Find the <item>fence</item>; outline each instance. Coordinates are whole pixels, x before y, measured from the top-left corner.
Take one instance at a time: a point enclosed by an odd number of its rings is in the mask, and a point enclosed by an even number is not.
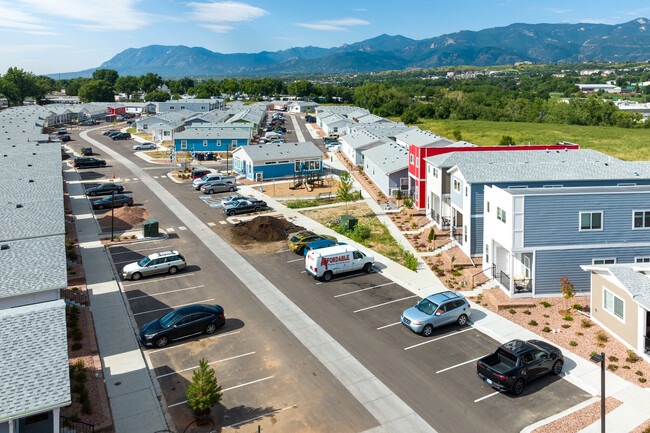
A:
[[[87,293],[76,290],[65,289],[61,289],[60,294],[61,298],[72,302],[78,305],[83,306],[89,306],[89,298]]]
[[[60,417],[60,433],[94,433],[94,425],[82,421],[74,418],[70,418],[62,415]]]

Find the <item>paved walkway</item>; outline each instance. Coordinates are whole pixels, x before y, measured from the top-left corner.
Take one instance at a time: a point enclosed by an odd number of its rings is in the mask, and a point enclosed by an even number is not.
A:
[[[64,172],[70,199],[89,294],[97,340],[102,362],[102,367],[113,417],[114,428],[117,433],[152,432],[167,429],[167,425],[159,404],[144,358],[132,329],[127,309],[114,276],[106,250],[99,241],[100,228],[90,209],[90,204],[85,195],[78,173],[71,168],[66,168]]]

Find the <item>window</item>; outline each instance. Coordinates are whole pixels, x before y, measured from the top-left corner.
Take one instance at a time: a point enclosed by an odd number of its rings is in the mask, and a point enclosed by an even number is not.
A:
[[[465,187],[465,195],[467,198],[468,194],[468,187]]]
[[[169,109],[169,110],[173,110],[176,108],[174,106],[170,106]]]
[[[181,111],[182,110],[185,109],[185,106],[180,106]]]
[[[624,322],[624,301],[620,298],[608,290],[603,287],[603,308]]]
[[[295,163],[295,170],[293,171],[299,172],[300,170],[301,164],[301,160],[296,160]]]
[[[531,260],[530,256],[526,255],[524,257],[523,267],[524,265],[524,275],[526,278],[530,278],[531,274]]]
[[[468,239],[468,234],[467,227],[468,226],[464,225],[464,242],[467,243]]]
[[[490,201],[486,202],[486,210],[488,214],[490,211],[490,202],[488,202]]]
[[[485,263],[489,263],[490,262],[489,257],[489,245],[487,244],[485,244]]]
[[[434,177],[436,177],[437,179],[438,175],[438,169],[434,167],[432,170],[433,172]]]
[[[638,228],[650,228],[650,211],[647,210],[643,211],[633,211],[633,228],[637,229]]]
[[[319,170],[320,168],[320,160],[311,160],[309,161],[308,162],[308,169],[311,170]]]
[[[497,209],[497,219],[505,223],[506,221],[506,212],[500,208],[498,206]]]
[[[221,140],[217,140],[216,143],[217,147],[221,147]]]
[[[426,204],[426,208],[429,209],[430,207],[430,197],[427,196]]]
[[[203,140],[203,146],[206,147],[208,146],[208,140]]]
[[[148,129],[148,125],[147,124],[143,124],[142,127],[143,130],[147,130]]]
[[[542,187],[547,188],[559,188],[564,186],[560,184],[556,185],[552,184],[550,185],[545,185]]]
[[[419,167],[419,159],[416,159],[416,167],[420,168]]]
[[[522,358],[522,362],[525,364],[528,364],[533,362],[533,357],[532,353],[525,353]]]
[[[287,160],[282,160],[284,161],[279,161],[276,163],[281,164],[287,164],[290,162]]]
[[[593,265],[601,265],[616,264],[616,258],[601,258],[599,259],[593,259],[592,262]]]
[[[181,140],[181,150],[187,150],[187,141],[185,140]]]
[[[650,263],[650,257],[636,257],[635,259],[635,263]]]
[[[410,155],[409,156],[410,160],[410,164],[413,164],[414,162],[414,158],[412,154]]]
[[[205,106],[201,106],[201,110],[205,110],[207,108]]]
[[[266,160],[265,165],[269,165],[276,164],[276,161],[267,161]]]
[[[163,131],[163,136],[170,136],[171,132],[172,131]]]
[[[454,191],[460,192],[461,186],[460,181],[454,179],[453,182],[453,187]]]
[[[357,251],[353,251],[353,258],[356,259],[360,259],[362,258],[361,253]]]
[[[597,212],[580,212],[580,231],[593,230],[602,230],[602,210]]]
[[[400,190],[404,191],[408,190],[408,178],[400,178]]]

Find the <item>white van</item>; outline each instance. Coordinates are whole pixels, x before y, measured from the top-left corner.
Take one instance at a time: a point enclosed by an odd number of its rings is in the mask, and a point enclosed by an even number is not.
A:
[[[351,271],[362,270],[367,273],[371,272],[374,262],[374,257],[359,251],[356,247],[347,245],[338,245],[335,246],[309,251],[305,260],[305,271],[315,278],[328,282],[332,279],[333,275]]]

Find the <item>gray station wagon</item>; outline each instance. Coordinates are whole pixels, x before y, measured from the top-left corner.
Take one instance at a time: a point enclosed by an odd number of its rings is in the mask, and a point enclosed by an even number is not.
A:
[[[450,291],[444,292],[432,295],[423,299],[414,306],[406,310],[402,313],[401,320],[402,324],[415,332],[427,337],[431,335],[434,328],[445,325],[455,323],[459,325],[465,325],[471,314],[470,306],[467,300],[460,294]]]
[[[226,182],[219,180],[213,181],[208,181],[204,184],[200,188],[202,192],[209,194],[220,192],[231,192],[237,190],[237,188],[235,185],[226,183]]]
[[[171,250],[169,251],[159,252],[152,254],[138,262],[127,264],[122,271],[122,275],[125,280],[138,280],[144,276],[155,274],[164,273],[175,274],[180,269],[184,269],[187,265],[185,258],[177,251]]]

